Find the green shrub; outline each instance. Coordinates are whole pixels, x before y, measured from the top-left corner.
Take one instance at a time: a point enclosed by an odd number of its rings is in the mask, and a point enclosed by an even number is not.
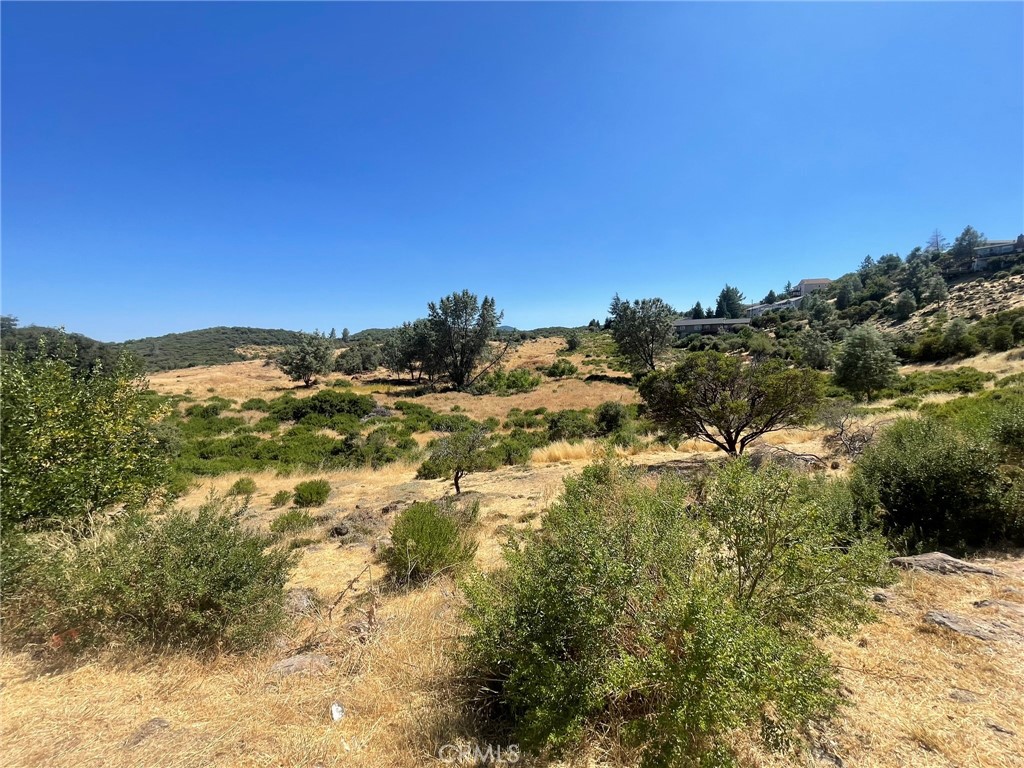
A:
[[[254,478],[242,477],[235,481],[230,488],[227,495],[232,496],[250,496],[256,492],[257,488]]]
[[[175,440],[174,431],[156,423],[168,410],[163,400],[147,395],[145,382],[127,356],[122,357],[113,370],[96,369],[80,375],[61,355],[68,350],[60,335],[56,349],[48,350],[43,339],[35,358],[23,350],[6,351],[1,359],[3,395],[0,399],[0,475],[3,487],[3,517],[9,521],[29,522],[38,527],[58,527],[68,522],[77,523],[89,520],[93,514],[115,505],[138,509],[161,495],[170,474],[170,458]]]
[[[564,358],[560,358],[544,370],[545,374],[552,378],[562,378],[576,375],[579,370],[572,362]]]
[[[322,506],[327,500],[331,489],[328,481],[323,479],[318,479],[301,482],[295,486],[294,493],[294,503],[296,507],[304,508]]]
[[[861,513],[868,519],[877,519],[886,535],[903,548],[911,550],[925,548],[963,549],[1007,540],[1024,542],[1024,530],[1015,530],[1001,502],[1007,485],[999,470],[999,458],[986,441],[949,423],[928,417],[920,419],[902,419],[887,429],[864,453],[855,466],[854,485]]]
[[[496,458],[496,463],[503,465],[520,465],[528,463],[534,449],[545,445],[549,443],[546,432],[531,432],[517,428],[509,433],[500,437],[494,447],[489,450],[490,454]]]
[[[270,412],[270,405],[264,398],[252,398],[243,402],[238,408],[242,411],[251,411]]]
[[[300,532],[317,525],[317,520],[306,512],[298,509],[292,509],[276,517],[270,524],[269,528],[272,533],[281,534],[286,534]]]
[[[449,514],[445,514],[436,503],[419,502],[412,505],[399,514],[393,526],[391,537],[392,543],[381,553],[381,560],[385,565],[391,578],[400,583],[419,582],[441,573],[457,573],[472,561],[477,547]]]
[[[584,410],[574,410],[570,409],[548,414],[548,437],[550,441],[565,440],[571,442],[576,442],[595,435],[596,428],[589,412]]]
[[[892,404],[892,408],[903,410],[916,410],[920,407],[922,400],[920,397],[908,395],[895,399]]]
[[[546,413],[546,409],[542,408],[525,411],[519,408],[513,408],[509,410],[503,426],[507,429],[519,428],[522,429],[533,429],[545,426],[544,413]]]
[[[531,391],[539,386],[541,379],[524,368],[519,368],[509,371],[499,369],[480,377],[473,385],[471,389],[474,394],[492,394],[503,396]]]
[[[279,490],[272,496],[270,504],[271,508],[278,508],[286,505],[292,500],[292,492],[287,490]]]
[[[594,421],[598,434],[607,435],[619,431],[631,420],[629,410],[623,403],[609,401],[598,405],[594,412]]]
[[[1000,379],[995,383],[995,387],[999,388],[1010,387],[1024,387],[1024,372],[1021,373],[1011,374]]]
[[[994,374],[983,372],[968,366],[962,366],[952,371],[924,371],[914,372],[904,377],[897,383],[891,387],[888,393],[911,394],[922,395],[936,393],[960,393],[965,394],[981,391],[987,382],[995,378]]]
[[[194,513],[175,511],[163,517],[137,514],[123,518],[106,530],[86,539],[38,544],[47,555],[35,558],[23,576],[24,589],[4,594],[5,642],[45,642],[55,637],[68,648],[109,643],[182,648],[243,650],[265,642],[283,621],[283,588],[293,563],[288,553],[268,547],[270,541],[243,528],[233,513],[218,502],[211,502]]]
[[[697,494],[677,478],[665,478],[653,489],[639,475],[607,460],[566,481],[565,493],[548,511],[540,531],[527,533],[517,546],[505,548],[505,569],[472,576],[466,581],[469,673],[481,681],[480,698],[512,719],[511,731],[527,749],[569,749],[586,733],[608,730],[627,734],[641,747],[646,765],[725,766],[733,763],[729,736],[734,730],[760,731],[767,746],[777,746],[812,718],[827,715],[838,703],[837,683],[827,655],[815,646],[814,637],[821,632],[847,629],[869,615],[864,588],[888,580],[887,552],[879,536],[861,536],[852,525],[852,504],[844,486],[798,478],[770,464],[755,473],[742,458],[721,468]]]

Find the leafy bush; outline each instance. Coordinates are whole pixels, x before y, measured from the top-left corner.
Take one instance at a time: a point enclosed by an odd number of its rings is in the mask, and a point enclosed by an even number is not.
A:
[[[476,394],[492,394],[503,396],[531,391],[539,386],[541,379],[524,368],[517,368],[510,371],[506,371],[502,369],[496,370],[482,376],[474,382],[471,389]]]
[[[893,408],[903,410],[916,410],[920,407],[922,400],[920,397],[908,395],[895,399],[892,404]]]
[[[392,543],[381,553],[381,559],[387,568],[390,578],[401,583],[419,582],[441,573],[456,573],[471,562],[477,547],[468,537],[455,520],[435,503],[419,502],[412,505],[399,514],[393,526],[391,537]]]
[[[998,455],[982,437],[934,418],[902,419],[883,432],[874,445],[867,449],[855,466],[854,487],[861,512],[866,518],[878,521],[886,535],[905,548],[939,547],[958,550],[1007,540],[1024,542],[1024,530],[1018,529],[1002,503],[1008,484],[1000,472]]]
[[[172,430],[161,429],[156,421],[168,411],[163,401],[146,393],[146,382],[136,371],[130,359],[123,357],[112,372],[95,368],[81,375],[64,358],[52,356],[42,340],[37,355],[31,359],[24,350],[4,351],[0,369],[4,393],[0,403],[0,475],[3,487],[3,514],[6,519],[47,527],[86,520],[94,513],[118,504],[137,509],[159,496],[169,477],[171,448],[176,439]]]
[[[317,525],[317,520],[304,511],[297,509],[293,509],[278,516],[270,523],[269,528],[272,533],[285,534],[300,532]]]
[[[228,491],[228,496],[250,496],[256,492],[257,488],[254,478],[242,477],[235,481]]]
[[[588,411],[569,409],[548,414],[548,439],[552,441],[565,440],[571,442],[576,442],[592,436],[596,433],[596,427]]]
[[[608,401],[597,406],[594,412],[594,422],[599,434],[606,435],[616,432],[623,428],[630,420],[629,410],[623,403]]]
[[[534,449],[546,445],[549,441],[545,432],[531,432],[516,428],[509,433],[500,437],[495,445],[489,449],[488,453],[496,459],[495,463],[505,465],[519,465],[528,463]]]
[[[545,374],[552,378],[562,378],[576,375],[580,369],[570,361],[564,358],[560,358],[544,370]]]
[[[1012,374],[1001,378],[995,383],[995,387],[999,388],[1010,387],[1024,387],[1024,372],[1020,373]]]
[[[647,765],[731,765],[730,734],[737,729],[759,730],[768,746],[777,745],[810,719],[830,713],[838,701],[837,685],[827,656],[812,641],[819,632],[847,629],[868,615],[863,588],[887,580],[886,549],[878,536],[860,535],[853,525],[850,498],[844,486],[800,479],[771,464],[754,473],[743,459],[722,467],[696,495],[679,478],[665,478],[653,489],[636,474],[608,460],[567,481],[564,494],[547,513],[542,528],[505,550],[505,570],[472,576],[467,582],[468,667],[481,683],[479,696],[512,718],[512,731],[527,749],[567,749],[586,732],[620,729],[640,745]]]
[[[238,408],[242,411],[251,411],[270,412],[270,405],[264,398],[250,398],[242,403]]]
[[[523,429],[533,429],[545,426],[545,421],[543,417],[546,412],[546,408],[540,408],[527,411],[517,408],[511,408],[508,413],[504,425],[506,429],[518,428]]]
[[[294,487],[294,503],[296,507],[304,508],[322,506],[327,500],[331,489],[328,481],[323,479],[319,479],[301,482]]]
[[[292,492],[287,490],[279,490],[272,496],[270,504],[271,508],[278,508],[286,505],[292,500]]]
[[[950,392],[966,394],[982,390],[987,382],[994,379],[996,375],[966,366],[962,366],[952,371],[924,371],[914,372],[902,378],[889,389],[893,393],[922,395],[936,393],[946,393]]]
[[[287,553],[268,547],[270,541],[245,529],[222,503],[211,502],[194,513],[175,511],[163,517],[135,514],[119,520],[110,528],[83,540],[37,543],[40,550],[21,575],[22,589],[4,595],[5,642],[44,642],[71,647],[112,643],[180,648],[244,650],[266,641],[283,621],[283,588],[294,561]]]

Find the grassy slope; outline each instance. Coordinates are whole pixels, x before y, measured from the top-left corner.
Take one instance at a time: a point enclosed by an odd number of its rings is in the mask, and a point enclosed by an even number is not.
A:
[[[298,536],[314,540],[304,547],[290,586],[311,588],[328,604],[357,579],[332,617],[326,610],[300,622],[279,644],[255,656],[198,659],[170,654],[154,658],[109,651],[66,668],[42,669],[26,656],[0,653],[3,717],[0,725],[7,766],[415,766],[433,764],[437,746],[473,728],[461,720],[452,674],[460,625],[458,591],[444,579],[410,595],[382,592],[373,552],[389,530],[394,504],[436,498],[449,491],[447,482],[415,480],[415,466],[398,464],[375,471],[367,469],[326,473],[333,490],[317,527]],[[939,608],[995,619],[971,603],[982,598],[1024,602],[1024,560],[1000,563],[1007,579],[905,575],[873,622],[848,640],[823,640],[839,665],[849,705],[822,737],[849,766],[981,766],[1001,768],[1022,764],[1024,716],[1017,704],[1024,696],[1024,643],[985,643],[929,628],[923,621],[925,611]],[[481,499],[478,566],[491,569],[499,563],[501,542],[508,530],[536,526],[543,510],[560,491],[562,477],[586,465],[592,445],[540,448],[530,465],[469,476],[463,486]],[[295,386],[273,369],[251,362],[153,375],[152,386],[163,392],[194,391],[202,399],[215,393],[235,398],[272,395]],[[613,392],[628,400],[633,391],[603,382],[546,382],[533,395],[549,408],[595,406]],[[310,641],[336,661],[324,676],[273,678],[266,669]],[[270,495],[305,478],[254,474],[258,486],[247,521],[263,529],[283,510],[269,508]],[[431,407],[457,405],[478,418],[531,404],[511,398],[432,395]],[[690,444],[677,451],[635,455],[635,462],[649,466],[710,456],[706,447]],[[555,358],[559,344],[541,339],[518,349],[513,364],[541,364]],[[818,436],[808,429],[775,434],[771,440],[799,451],[818,449]],[[224,475],[195,488],[183,503],[196,504],[212,489],[223,493],[238,476]],[[986,355],[983,367],[1003,374],[1024,370],[1024,361]],[[132,748],[124,743],[154,716],[170,723]],[[353,540],[340,545],[325,536],[331,525],[344,521],[356,532]],[[580,764],[624,764],[621,755],[601,755],[596,740],[589,755],[580,756]],[[327,711],[332,701],[342,702],[348,713],[340,723],[332,723]],[[785,758],[750,754],[750,765],[785,764]],[[950,697],[955,688],[971,691],[971,702]],[[365,612],[373,601],[375,606],[372,628]],[[1013,736],[995,731],[990,723],[1015,732]],[[372,390],[382,386],[368,383],[356,388]]]

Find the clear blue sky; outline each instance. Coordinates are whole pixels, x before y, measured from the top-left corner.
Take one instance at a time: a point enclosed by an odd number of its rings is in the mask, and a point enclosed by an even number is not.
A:
[[[336,329],[394,325],[424,314],[426,301],[463,288],[496,296],[509,324],[524,328],[602,319],[614,291],[628,298],[660,296],[681,308],[711,300],[727,280],[754,299],[792,279],[840,275],[867,255],[910,251],[938,227],[950,240],[968,223],[995,239],[1024,232],[1024,4],[888,4],[82,4],[2,3],[2,309],[27,323],[58,324],[106,341],[219,325]]]

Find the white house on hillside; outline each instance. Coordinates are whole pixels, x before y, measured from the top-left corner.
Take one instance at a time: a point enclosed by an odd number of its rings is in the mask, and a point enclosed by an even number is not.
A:
[[[814,292],[825,288],[831,284],[832,280],[827,278],[820,278],[818,279],[803,279],[794,287],[793,291],[795,295],[802,297]]]

